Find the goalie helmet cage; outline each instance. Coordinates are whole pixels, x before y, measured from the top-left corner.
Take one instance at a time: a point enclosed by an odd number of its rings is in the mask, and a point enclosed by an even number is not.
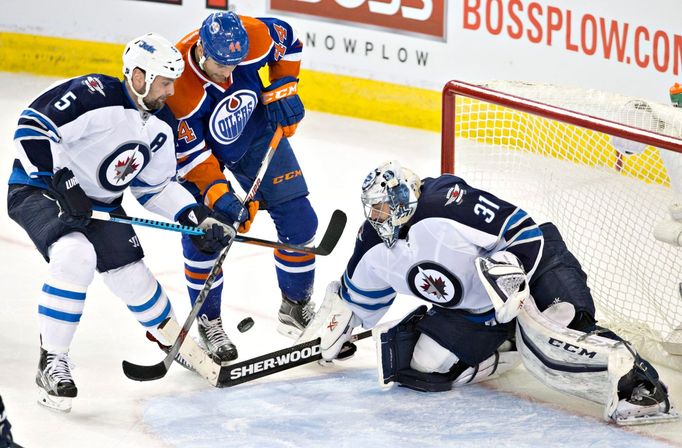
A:
[[[577,256],[587,274],[601,324],[630,339],[643,353],[654,361],[682,370],[682,356],[669,356],[669,353],[682,353],[682,249],[656,240],[652,233],[656,223],[670,218],[667,207],[675,200],[669,178],[682,181],[682,109],[601,91],[520,82],[502,81],[477,85],[451,80],[443,88],[441,172],[458,174],[473,186],[485,189],[523,208],[539,223],[551,220],[558,226],[570,250]]]

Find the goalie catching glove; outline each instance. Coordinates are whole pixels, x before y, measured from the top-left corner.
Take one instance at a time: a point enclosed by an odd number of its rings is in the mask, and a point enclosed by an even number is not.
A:
[[[305,112],[303,104],[297,93],[298,80],[289,76],[273,81],[271,85],[263,89],[262,96],[262,101],[265,106],[266,117],[274,127],[281,124],[284,137],[290,137],[295,133],[298,123],[304,118]]]
[[[518,316],[526,300],[529,296],[529,288],[526,274],[517,257],[510,252],[502,251],[494,254],[490,257],[478,257],[474,262],[480,280],[484,286],[494,306],[496,319],[500,323],[509,322]]]
[[[180,215],[177,220],[180,224],[187,226],[199,227],[206,232],[202,235],[190,235],[191,242],[202,252],[207,253],[215,253],[227,246],[236,234],[235,230],[226,217],[214,212],[202,204],[198,204],[184,210]]]

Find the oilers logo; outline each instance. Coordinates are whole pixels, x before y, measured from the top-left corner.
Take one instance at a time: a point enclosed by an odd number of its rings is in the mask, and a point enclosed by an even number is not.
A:
[[[247,90],[239,90],[222,100],[215,108],[209,122],[210,131],[213,138],[219,143],[225,145],[229,145],[238,139],[245,127],[257,104],[257,98],[254,92]]]
[[[462,299],[463,290],[461,282],[455,275],[442,265],[432,262],[420,262],[409,269],[407,276],[407,283],[412,293],[416,296],[428,301],[444,307],[452,307],[457,305]]]
[[[145,144],[141,142],[128,142],[121,145],[102,161],[98,169],[98,178],[101,186],[105,189],[111,191],[123,191],[130,183],[149,162],[151,157],[151,153],[149,147]]]

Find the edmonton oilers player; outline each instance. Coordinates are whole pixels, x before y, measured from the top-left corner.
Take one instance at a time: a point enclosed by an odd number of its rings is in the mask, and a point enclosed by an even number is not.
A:
[[[297,125],[304,115],[304,108],[296,92],[302,45],[290,25],[276,18],[255,18],[239,16],[229,11],[210,14],[198,29],[184,37],[177,45],[188,67],[176,83],[176,94],[167,103],[179,121],[177,152],[179,177],[198,200],[241,224],[238,231],[247,232],[259,207],[268,211],[275,224],[279,240],[289,243],[303,244],[313,240],[317,227],[317,217],[307,197],[308,191],[303,175],[287,138],[294,134]],[[313,315],[313,305],[310,301],[314,278],[315,260],[313,255],[279,250],[274,250],[275,266],[282,297],[279,315],[281,333],[295,338],[307,324]],[[237,350],[223,330],[220,316],[223,281],[221,272],[199,313],[198,330],[216,362],[230,361],[238,357]],[[277,125],[282,125],[284,135],[270,164],[254,201],[242,205],[222,170],[229,169],[245,192],[249,190]],[[203,254],[183,239],[186,278],[191,301],[195,301],[217,256]],[[268,65],[271,85],[264,87],[257,70]]]
[[[396,383],[422,391],[443,391],[459,385],[482,381],[516,366],[521,357],[528,370],[546,384],[565,392],[605,404],[604,415],[609,420],[632,423],[675,418],[665,389],[653,367],[638,356],[632,347],[612,333],[596,326],[594,303],[580,264],[568,250],[557,228],[549,222],[538,226],[525,211],[489,193],[472,187],[460,178],[450,174],[423,180],[394,160],[371,171],[364,182],[361,196],[367,218],[357,237],[355,249],[340,282],[332,282],[310,330],[319,325],[321,333],[321,355],[326,360],[345,357],[341,349],[355,327],[374,328],[399,293],[414,296],[432,305],[427,313],[425,305],[412,312],[399,323],[384,323],[375,328],[380,384]],[[513,335],[518,315],[516,342],[520,351],[500,349]],[[585,334],[598,330],[600,335]]]
[[[206,229],[206,234],[193,240],[199,250],[212,252],[226,246],[234,232],[230,225],[218,224],[213,213],[173,180],[176,172],[175,139],[176,121],[164,102],[174,91],[174,81],[184,70],[184,63],[177,49],[163,37],[150,33],[128,42],[123,54],[124,81],[96,73],[60,82],[39,96],[21,114],[14,138],[18,155],[9,181],[8,210],[10,217],[24,229],[50,266],[39,297],[40,358],[36,381],[39,387],[40,403],[61,411],[69,411],[77,389],[71,373],[72,364],[68,352],[83,312],[87,290],[97,269],[110,290],[126,304],[136,318],[160,344],[167,343],[155,327],[173,313],[167,296],[142,260],[144,253],[131,225],[89,219],[93,209],[124,214],[121,204],[123,192],[128,186],[138,201],[148,210],[186,225],[198,225]]]

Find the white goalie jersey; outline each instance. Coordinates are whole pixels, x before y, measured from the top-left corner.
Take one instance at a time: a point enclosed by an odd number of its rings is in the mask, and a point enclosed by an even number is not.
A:
[[[446,174],[438,178],[428,178],[424,180],[415,215],[401,230],[400,238],[392,249],[386,246],[369,223],[365,222],[358,235],[354,253],[343,276],[340,294],[366,329],[375,326],[393,302],[397,293],[413,295],[436,306],[464,310],[483,322],[494,319],[493,305],[477,274],[474,262],[477,257],[488,256],[500,251],[512,252],[520,260],[529,278],[534,272],[541,257],[543,245],[542,233],[535,222],[523,210],[488,193],[469,186],[463,179]]]
[[[170,219],[175,219],[178,212],[195,201],[187,191],[173,180],[176,172],[175,143],[176,121],[169,109],[165,106],[154,114],[140,113],[120,79],[95,74],[75,78],[59,83],[42,94],[21,114],[14,139],[18,154],[9,183],[31,185],[47,189],[46,179],[63,166],[71,168],[84,191],[93,201],[95,209],[109,211],[120,204],[124,189],[130,186],[134,195],[143,206]]]

